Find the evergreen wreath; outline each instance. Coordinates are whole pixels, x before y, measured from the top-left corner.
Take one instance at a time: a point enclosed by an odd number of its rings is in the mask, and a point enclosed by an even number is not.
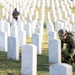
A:
[[[61,54],[61,58],[62,62],[66,63],[71,64],[71,59],[70,55],[67,50],[63,50]]]

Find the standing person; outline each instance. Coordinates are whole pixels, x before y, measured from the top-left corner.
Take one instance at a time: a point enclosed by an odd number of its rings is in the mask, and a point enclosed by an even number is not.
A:
[[[68,61],[70,57],[71,59],[71,63],[74,63],[75,61],[75,33],[69,32],[68,33],[65,29],[65,31],[62,29],[58,31],[58,35],[61,41],[61,48],[63,48],[63,45],[65,42],[66,46],[66,50],[67,50],[69,54],[70,55],[66,57],[67,61]]]
[[[15,8],[12,14],[13,18],[17,20],[18,20],[18,16],[21,14],[16,10],[18,9]]]

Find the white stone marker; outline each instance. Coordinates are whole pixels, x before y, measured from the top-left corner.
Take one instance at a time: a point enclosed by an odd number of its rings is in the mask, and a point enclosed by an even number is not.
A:
[[[43,36],[41,28],[41,26],[37,26],[35,30],[35,32],[40,34],[41,39],[41,43],[43,40]]]
[[[48,33],[48,40],[51,39],[56,39],[56,32],[55,31],[51,31],[49,32]]]
[[[26,36],[28,37],[32,37],[32,28],[31,30],[32,26],[31,28],[31,23],[27,23],[25,26]]]
[[[47,21],[50,20],[50,12],[47,12],[46,15],[46,19]]]
[[[12,15],[9,15],[8,19],[8,23],[9,21],[11,23],[13,18]]]
[[[37,75],[37,47],[35,45],[31,44],[27,44],[26,46],[25,44],[22,48],[22,57],[21,70],[22,75]]]
[[[40,26],[41,28],[41,33],[43,36],[43,21],[41,19],[39,22],[38,20],[37,26]]]
[[[2,8],[2,15],[5,16],[5,8]]]
[[[71,31],[74,32],[75,32],[75,25],[72,25],[71,27]]]
[[[49,8],[50,6],[50,0],[46,0],[46,8]]]
[[[28,20],[26,21],[31,22],[32,20],[32,14],[28,14]]]
[[[52,63],[61,63],[61,41],[57,39],[49,39],[48,47],[49,49],[49,62]]]
[[[64,28],[64,23],[59,21],[55,23],[55,29],[58,33],[59,30]]]
[[[70,16],[72,13],[71,9],[68,10],[68,15]]]
[[[31,24],[31,29],[32,31],[30,32],[35,33],[35,31],[36,25],[34,21],[30,22]]]
[[[26,44],[26,31],[22,30],[23,31],[19,31],[18,35],[19,39],[19,47],[21,47]]]
[[[23,21],[19,21],[17,22],[18,30],[19,31],[20,31],[24,29],[24,22]]]
[[[7,33],[3,31],[0,31],[0,51],[7,51]]]
[[[74,23],[75,22],[74,18],[74,14],[71,14],[70,17],[70,22]]]
[[[6,23],[2,20],[0,20],[0,31],[4,31],[4,23]]]
[[[36,33],[37,34],[32,34],[32,44],[33,44],[37,46],[37,54],[41,54],[42,52],[41,47],[41,43],[40,34]]]
[[[61,64],[56,64],[50,65],[49,70],[49,75],[72,75],[72,66],[65,63],[59,63]]]
[[[52,22],[51,21],[47,21],[46,24],[47,28],[47,32],[53,31],[54,30],[54,26]]]
[[[10,32],[12,37],[13,36],[18,37],[18,26],[17,25],[13,25],[10,27]]]
[[[69,5],[71,9],[73,6],[73,2],[71,1]]]
[[[37,18],[38,18],[39,14],[38,16],[38,11],[34,11],[34,17]]]
[[[5,15],[5,19],[8,19],[9,15],[8,17],[8,12],[6,10]]]
[[[7,33],[7,36],[10,36],[10,23],[8,22],[7,21],[4,25],[4,29]]]
[[[56,10],[52,11],[52,20],[54,23],[57,22],[57,19],[55,11]]]
[[[62,15],[60,11],[58,11],[58,20],[62,20]]]
[[[8,58],[15,59],[15,60],[19,60],[19,42],[18,38],[14,37],[8,37],[8,53],[7,54]]]

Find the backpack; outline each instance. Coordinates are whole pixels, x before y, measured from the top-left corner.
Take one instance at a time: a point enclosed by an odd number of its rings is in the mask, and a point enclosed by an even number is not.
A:
[[[67,32],[67,34],[71,35],[71,36],[75,37],[75,32]]]

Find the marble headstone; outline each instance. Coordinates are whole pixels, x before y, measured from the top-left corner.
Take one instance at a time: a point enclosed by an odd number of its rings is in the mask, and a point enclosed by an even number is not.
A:
[[[72,75],[72,66],[68,64],[64,63],[59,63],[61,64],[56,64],[50,65],[49,70],[49,75]]]
[[[52,63],[61,63],[61,41],[58,39],[49,39],[48,47],[49,49],[49,62]]]
[[[35,45],[31,44],[27,44],[23,46],[22,49],[22,58],[21,62],[22,60],[21,67],[21,71],[22,75],[37,75],[37,47]]]
[[[34,34],[32,36],[32,44],[33,44],[37,46],[37,54],[41,54],[42,52],[41,47],[41,43],[40,34],[38,33]]]
[[[19,42],[18,37],[8,37],[8,53],[7,54],[8,58],[14,59],[15,60],[19,60]]]
[[[7,33],[3,31],[0,31],[0,51],[7,51]]]

